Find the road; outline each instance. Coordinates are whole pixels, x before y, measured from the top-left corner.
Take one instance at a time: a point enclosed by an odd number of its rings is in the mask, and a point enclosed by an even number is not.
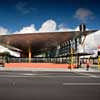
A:
[[[29,71],[0,71],[0,100],[100,100],[100,73],[98,72],[39,72],[33,71],[35,72]]]

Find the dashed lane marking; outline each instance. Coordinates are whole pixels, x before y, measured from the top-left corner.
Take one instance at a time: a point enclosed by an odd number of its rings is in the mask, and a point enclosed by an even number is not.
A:
[[[94,78],[100,78],[100,76],[91,74],[90,73],[86,73],[78,72],[73,72],[79,75],[83,75]]]
[[[11,74],[7,75],[9,74],[1,75],[0,76],[1,77],[64,77],[69,78],[70,77],[74,78],[75,77],[80,78],[78,77],[88,78],[92,77],[95,78],[100,78],[100,76],[98,76],[88,73],[90,74],[86,73],[78,72],[74,72],[75,75],[57,75],[43,74],[39,74],[35,73],[37,74],[33,73],[23,73],[13,74],[9,75]]]
[[[0,75],[1,79],[3,77],[4,78],[15,77],[31,77],[29,76],[24,75],[26,76],[23,75],[23,76],[12,75]]]
[[[76,85],[74,86],[78,85],[76,86],[82,85],[82,86],[86,85],[87,87],[87,85],[91,86],[95,86],[99,85],[100,87],[100,83],[64,83],[61,85],[71,85],[73,86]]]
[[[28,75],[24,74],[26,75],[0,75],[0,77],[6,77],[4,78],[11,77],[48,77],[55,78],[59,77],[57,78],[62,77],[63,78],[64,77],[69,78],[73,77],[71,78],[78,78],[82,77],[85,78],[89,78],[85,76],[54,76],[42,75]]]

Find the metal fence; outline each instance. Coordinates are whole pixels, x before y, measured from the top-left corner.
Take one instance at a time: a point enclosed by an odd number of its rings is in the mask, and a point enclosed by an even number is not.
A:
[[[33,63],[67,63],[68,61],[69,60],[65,58],[67,57],[60,58],[62,57],[51,58],[37,57],[33,58],[32,57],[30,62]],[[4,62],[11,63],[28,63],[29,62],[29,58],[8,58],[4,60],[6,61]]]

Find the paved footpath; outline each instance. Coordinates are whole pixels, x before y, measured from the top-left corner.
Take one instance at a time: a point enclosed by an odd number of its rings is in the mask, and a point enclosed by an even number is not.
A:
[[[100,70],[91,68],[90,67],[88,71],[85,69],[87,68],[74,68],[70,69],[66,68],[27,68],[29,67],[25,68],[16,68],[18,67],[15,68],[11,67],[13,68],[0,67],[0,70],[11,71],[56,71],[61,72],[59,71],[65,72],[100,72]]]

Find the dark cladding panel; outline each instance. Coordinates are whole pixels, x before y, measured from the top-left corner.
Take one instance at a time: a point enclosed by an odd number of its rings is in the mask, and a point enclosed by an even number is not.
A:
[[[100,51],[98,51],[98,56],[100,56]]]
[[[81,24],[79,27],[79,28],[81,32],[85,32],[86,30],[86,25],[85,24]]]

